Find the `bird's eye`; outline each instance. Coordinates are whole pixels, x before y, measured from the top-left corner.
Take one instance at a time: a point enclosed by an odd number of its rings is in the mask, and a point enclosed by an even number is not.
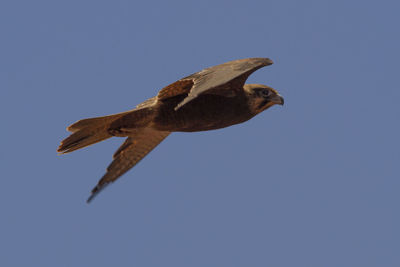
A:
[[[264,97],[268,97],[270,95],[270,91],[268,90],[264,90],[263,89],[262,94]]]

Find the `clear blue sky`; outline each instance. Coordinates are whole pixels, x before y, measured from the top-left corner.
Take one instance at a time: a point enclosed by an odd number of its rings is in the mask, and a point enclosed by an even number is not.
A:
[[[43,1],[6,1],[0,2],[0,112],[1,116],[0,259],[0,266],[175,266],[295,266],[299,267],[322,266],[400,266],[400,170],[400,89],[400,34],[399,3],[395,1]],[[79,119],[125,111],[157,93],[160,88],[202,68],[245,57],[270,57],[276,64],[258,71],[248,82],[264,83],[276,88],[285,98],[285,106],[274,107],[246,123],[218,131],[173,134],[136,167],[107,189],[90,206],[85,203],[91,189],[98,181],[122,140],[116,138],[67,155],[57,156],[56,149],[60,141],[68,135],[64,127]]]

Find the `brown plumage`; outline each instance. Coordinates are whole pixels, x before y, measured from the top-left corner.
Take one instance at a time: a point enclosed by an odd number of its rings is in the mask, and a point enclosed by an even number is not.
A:
[[[275,104],[283,105],[283,99],[276,90],[266,85],[254,84],[244,84],[249,75],[258,69],[273,63],[269,58],[249,58],[229,62],[202,70],[167,86],[161,90],[156,97],[151,98],[140,104],[133,110],[108,116],[81,120],[66,128],[73,133],[62,142],[57,151],[61,153],[68,153],[114,136],[128,137],[114,155],[112,163],[108,166],[106,174],[101,178],[88,200],[91,201],[105,186],[114,181],[134,166],[161,142],[172,132],[189,132],[210,130],[222,128],[246,121]]]

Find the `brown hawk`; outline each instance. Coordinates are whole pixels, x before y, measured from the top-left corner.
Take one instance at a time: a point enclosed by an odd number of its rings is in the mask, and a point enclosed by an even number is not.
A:
[[[155,96],[138,105],[132,110],[108,116],[79,120],[66,129],[73,133],[62,142],[57,151],[61,153],[68,153],[114,136],[127,137],[125,141],[114,154],[112,163],[108,166],[107,171],[97,184],[87,202],[89,202],[107,185],[113,182],[134,166],[161,142],[172,132],[188,132],[212,130],[226,127],[246,121],[275,104],[283,105],[284,101],[277,91],[268,86],[259,84],[244,84],[249,75],[260,68],[273,64],[272,60],[265,58],[247,58],[228,62],[223,64],[208,68],[181,79],[165,87]]]

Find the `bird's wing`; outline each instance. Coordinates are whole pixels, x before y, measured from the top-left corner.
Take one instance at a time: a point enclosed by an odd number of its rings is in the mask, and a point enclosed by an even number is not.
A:
[[[103,189],[109,184],[113,182],[126,172],[133,167],[152,150],[170,134],[170,132],[157,131],[152,129],[143,129],[142,131],[135,133],[135,136],[129,137],[124,142],[114,154],[112,163],[107,167],[107,171],[105,175],[100,179],[97,185],[93,189],[90,196],[86,202],[89,202]]]
[[[191,90],[194,84],[194,80],[192,79],[184,79],[186,78],[179,80],[167,86],[160,90],[157,96],[157,100],[163,100],[176,96],[184,94],[187,95]]]
[[[157,100],[157,97],[153,97],[151,98],[150,98],[141,103],[136,106],[136,109],[140,109],[144,108],[149,107],[155,104]]]
[[[178,109],[192,100],[199,95],[204,93],[231,96],[236,94],[236,92],[231,90],[241,90],[249,75],[260,68],[273,64],[272,60],[265,58],[249,58],[232,61],[205,69],[184,78],[162,89],[158,95],[158,99],[166,98],[182,94],[187,94],[186,98],[177,105],[175,109]]]

